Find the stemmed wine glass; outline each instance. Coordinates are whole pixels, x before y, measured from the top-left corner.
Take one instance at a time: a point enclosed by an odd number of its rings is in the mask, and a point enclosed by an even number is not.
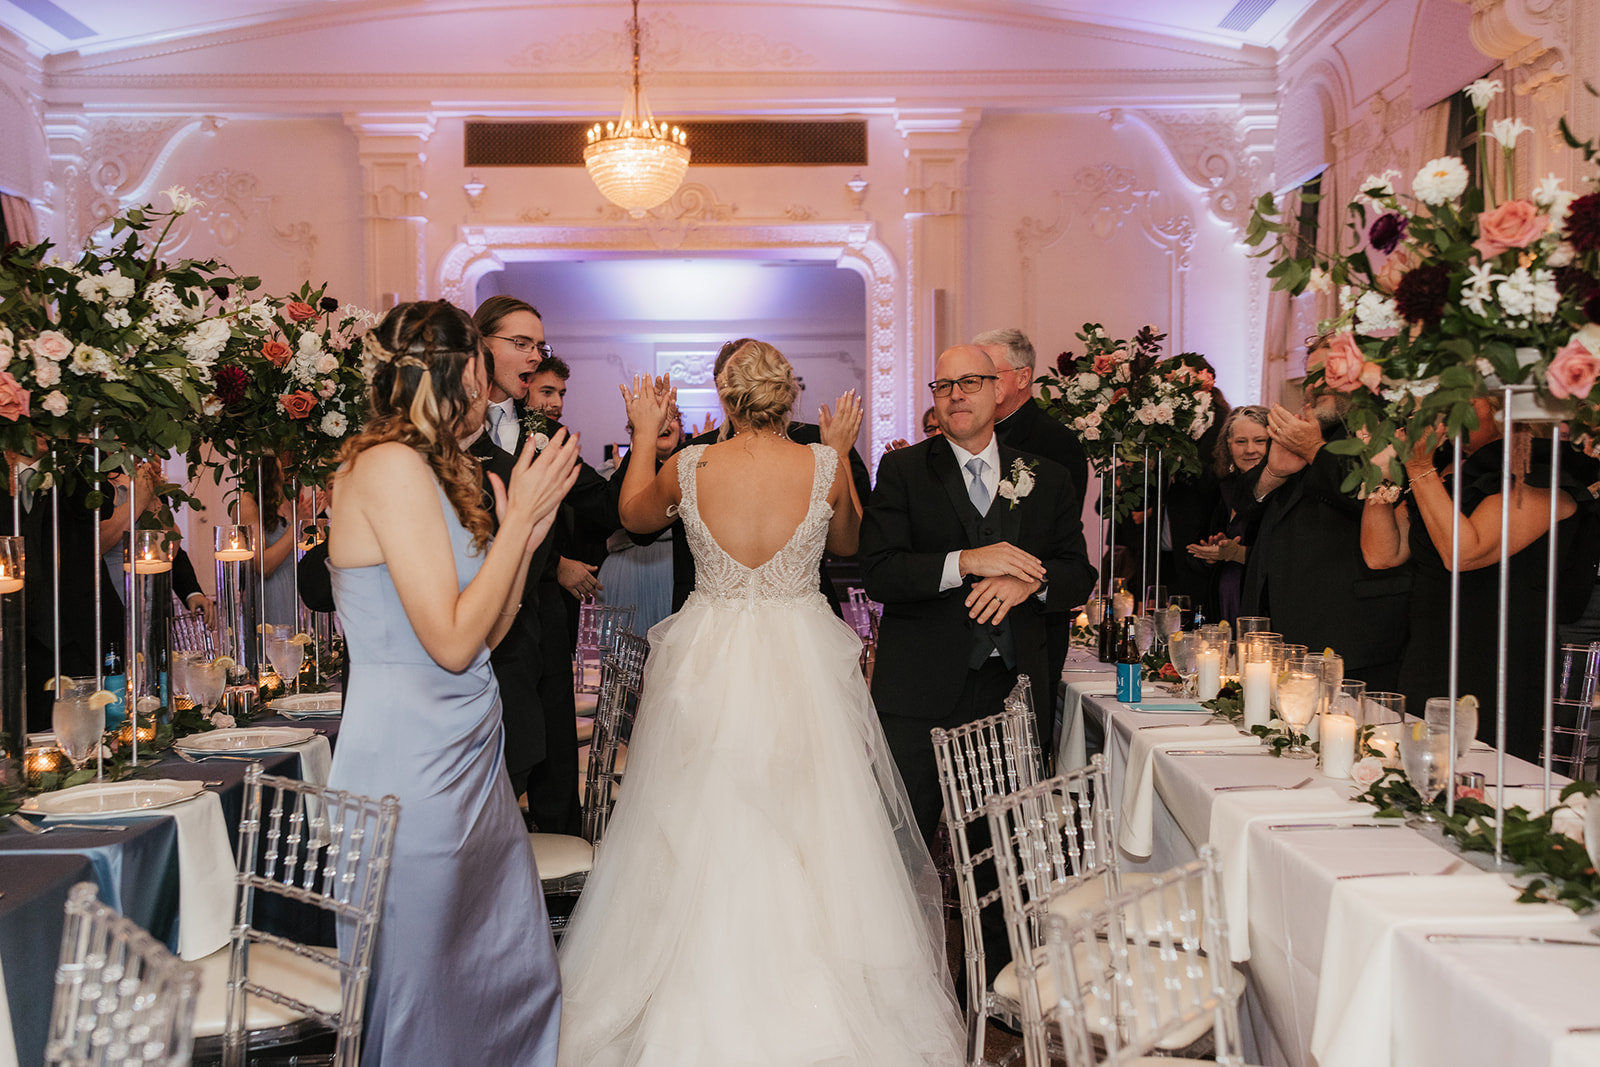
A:
[[[298,691],[299,673],[305,657],[305,639],[295,640],[298,636],[290,625],[270,624],[266,626],[266,649],[268,657],[274,669],[284,681],[286,685],[292,681]]]
[[[1194,692],[1194,683],[1198,668],[1199,638],[1194,634],[1180,631],[1172,634],[1169,641],[1168,652],[1171,663],[1183,679],[1182,693],[1186,695]]]
[[[1478,722],[1478,710],[1476,698],[1469,695],[1460,698],[1457,702],[1454,716],[1456,727],[1455,747],[1457,761],[1463,759],[1475,740]],[[1430,725],[1448,733],[1452,717],[1449,697],[1431,697],[1426,700],[1424,719]]]
[[[1424,721],[1404,724],[1401,731],[1400,746],[1401,764],[1408,780],[1425,805],[1431,805],[1446,783],[1450,745],[1449,731]],[[1406,824],[1414,828],[1434,827],[1440,825],[1439,821],[1425,806],[1421,811],[1407,818]]]
[[[188,660],[186,670],[190,698],[200,707],[202,714],[209,714],[220,703],[226,685],[228,670],[233,663],[224,656],[211,661],[199,656]]]
[[[52,707],[52,723],[57,745],[71,762],[75,770],[82,770],[88,758],[96,752],[105,727],[104,704],[95,704],[92,699],[96,692],[95,679],[91,677],[74,678],[62,675],[56,679],[55,696]]]
[[[1157,630],[1160,639],[1163,644],[1169,642],[1173,635],[1182,631],[1182,620],[1181,609],[1175,605],[1157,610],[1155,614]]]
[[[1307,744],[1306,729],[1319,703],[1321,679],[1317,664],[1307,662],[1308,656],[1289,660],[1278,681],[1277,693],[1280,716],[1290,728],[1290,746],[1281,753],[1282,757],[1294,759],[1310,759],[1316,756]]]

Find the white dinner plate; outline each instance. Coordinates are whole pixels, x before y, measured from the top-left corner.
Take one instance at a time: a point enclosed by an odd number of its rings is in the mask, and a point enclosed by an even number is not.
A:
[[[320,718],[337,717],[342,711],[342,694],[336,692],[293,694],[275,699],[266,705],[267,710],[276,712],[290,718]]]
[[[302,743],[315,735],[315,731],[307,728],[275,727],[248,727],[244,728],[223,729],[189,735],[176,741],[173,746],[184,751],[198,753],[250,753],[268,751]]]
[[[198,781],[156,780],[158,781],[89,783],[29,798],[21,805],[24,811],[48,815],[79,815],[133,812],[164,807],[190,799],[204,792],[204,782]]]

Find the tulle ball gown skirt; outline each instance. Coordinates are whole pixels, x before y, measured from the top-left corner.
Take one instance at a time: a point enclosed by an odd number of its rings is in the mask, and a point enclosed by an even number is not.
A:
[[[907,1067],[961,1064],[962,1029],[944,957],[938,888],[858,669],[859,639],[818,597],[777,602],[708,600],[696,593],[681,612],[652,629],[643,696],[619,803],[561,951],[564,1003],[559,1063],[565,1067],[706,1067],[717,1065]]]

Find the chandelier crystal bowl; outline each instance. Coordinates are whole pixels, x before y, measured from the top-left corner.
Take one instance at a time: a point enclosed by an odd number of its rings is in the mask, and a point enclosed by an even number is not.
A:
[[[629,32],[632,52],[631,87],[620,116],[615,122],[597,123],[588,131],[584,160],[592,181],[607,199],[638,217],[669,199],[682,183],[691,156],[684,130],[655,121],[642,92],[640,76],[640,32],[637,0],[633,0]]]

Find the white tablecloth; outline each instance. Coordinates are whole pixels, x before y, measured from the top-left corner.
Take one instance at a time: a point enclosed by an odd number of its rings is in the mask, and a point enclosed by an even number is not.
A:
[[[1429,943],[1423,935],[1450,927],[1396,922],[1378,959],[1376,946],[1331,912],[1335,893],[1359,896],[1408,885],[1426,910],[1427,886],[1445,882],[1450,893],[1489,892],[1508,901],[1516,895],[1501,875],[1483,875],[1431,838],[1399,825],[1381,829],[1273,830],[1284,823],[1350,822],[1364,811],[1347,800],[1358,791],[1350,782],[1323,779],[1314,763],[1253,755],[1177,756],[1158,750],[1152,755],[1151,856],[1147,861],[1123,854],[1124,869],[1164,869],[1193,858],[1207,840],[1220,846],[1232,948],[1248,950],[1251,987],[1247,997],[1247,1057],[1250,1062],[1291,1067],[1334,1067],[1314,1060],[1310,1051],[1325,982],[1348,983],[1344,975],[1386,970],[1393,995],[1383,1019],[1360,1016],[1324,1027],[1377,1032],[1386,1051],[1377,1063],[1447,1067],[1600,1067],[1600,1039],[1566,1032],[1571,1027],[1600,1026],[1600,941],[1587,933],[1594,917],[1574,921],[1561,909],[1507,904],[1486,918],[1467,919],[1477,930],[1554,931],[1595,941],[1597,948]],[[1204,723],[1204,714],[1137,712],[1091,689],[1093,675],[1065,675],[1072,687],[1086,690],[1079,711],[1103,724],[1114,797],[1122,797],[1137,728],[1157,722]],[[1257,783],[1290,786],[1310,775],[1315,779],[1306,789],[1289,792],[1216,792],[1218,785]],[[1507,781],[1538,782],[1541,772],[1520,760],[1507,759]],[[1461,765],[1495,779],[1493,753],[1472,752]],[[1069,717],[1063,723],[1063,738],[1083,729]],[[1328,985],[1328,1004],[1339,1002],[1339,985]],[[1075,654],[1068,666],[1093,666]],[[1337,950],[1338,962],[1324,962],[1328,950]]]

